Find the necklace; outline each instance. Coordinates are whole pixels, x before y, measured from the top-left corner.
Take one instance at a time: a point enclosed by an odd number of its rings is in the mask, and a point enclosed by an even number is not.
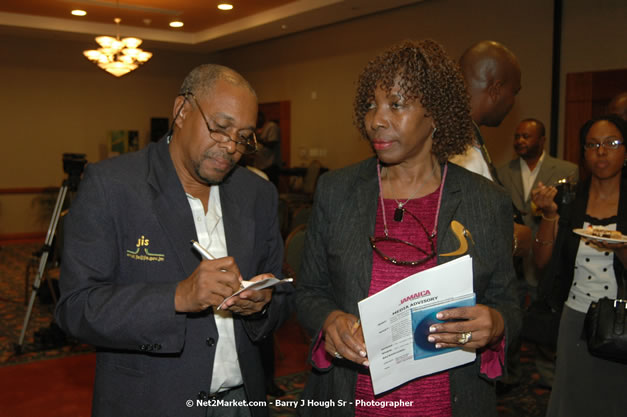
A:
[[[393,198],[397,205],[397,207],[394,212],[394,221],[398,222],[402,222],[404,214],[404,207],[410,200],[414,198],[422,187],[426,180],[419,184],[415,191],[408,199],[403,202],[399,202],[397,199]],[[433,168],[431,174],[426,178],[428,179],[434,175],[437,164],[433,163]],[[386,178],[388,172],[386,168]],[[390,183],[390,189],[391,187],[391,181]]]
[[[427,235],[431,241],[436,235],[437,233],[437,225],[440,209],[444,186],[445,181],[447,173],[448,165],[446,162],[442,174],[439,194],[434,225],[431,235]],[[389,237],[387,224],[385,212],[385,207],[382,193],[383,195],[381,180],[380,164],[377,162],[378,181],[379,185],[380,199],[382,210],[384,226],[384,233],[386,238]]]

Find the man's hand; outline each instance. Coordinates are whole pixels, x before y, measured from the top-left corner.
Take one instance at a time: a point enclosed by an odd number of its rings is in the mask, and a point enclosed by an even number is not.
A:
[[[246,290],[225,302],[220,308],[234,313],[246,316],[260,312],[271,300],[272,296],[272,287],[260,290]],[[263,279],[275,277],[273,276],[275,275],[268,273],[256,276],[250,280],[252,282],[259,281]]]
[[[175,294],[175,310],[178,312],[197,312],[202,311],[212,306],[218,306],[228,297],[240,289],[241,274],[233,257],[225,257],[214,260],[203,260],[192,274],[188,278],[178,283]]]

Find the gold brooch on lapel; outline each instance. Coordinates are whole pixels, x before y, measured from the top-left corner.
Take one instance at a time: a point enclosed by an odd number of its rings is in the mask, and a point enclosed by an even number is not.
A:
[[[458,240],[460,244],[459,248],[452,252],[439,255],[442,256],[456,256],[461,255],[467,253],[468,249],[468,243],[466,238],[469,238],[474,246],[474,241],[471,235],[469,230],[464,227],[461,223],[456,220],[453,220],[450,225],[451,229]]]

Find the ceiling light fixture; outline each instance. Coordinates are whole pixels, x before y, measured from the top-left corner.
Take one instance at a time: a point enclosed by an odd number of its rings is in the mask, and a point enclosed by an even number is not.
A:
[[[71,14],[75,16],[85,16],[87,14],[86,11],[77,9],[71,11]]]
[[[226,11],[228,10],[232,10],[234,5],[226,3],[222,3],[217,6],[218,9]]]
[[[108,36],[99,36],[95,38],[96,42],[101,46],[96,50],[85,50],[83,53],[85,57],[96,64],[102,69],[117,77],[120,77],[136,69],[152,57],[152,53],[143,50],[137,47],[143,42],[140,38],[130,37],[120,39],[119,32],[120,17],[113,20],[116,24],[117,34],[115,38]]]
[[[181,21],[176,20],[169,23],[169,26],[175,28],[179,28],[184,26],[184,23]]]

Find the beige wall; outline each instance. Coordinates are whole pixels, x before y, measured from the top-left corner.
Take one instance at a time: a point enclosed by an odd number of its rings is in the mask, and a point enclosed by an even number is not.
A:
[[[118,79],[99,69],[82,56],[82,50],[95,47],[90,42],[54,41],[41,37],[20,38],[0,35],[0,71],[1,89],[0,112],[2,131],[0,158],[0,188],[59,186],[64,178],[61,161],[63,152],[85,153],[89,162],[98,161],[103,153],[101,149],[107,142],[107,132],[111,130],[138,130],[141,142],[148,142],[151,117],[169,117],[174,97],[183,78],[188,70],[207,59],[196,54],[181,54],[168,51],[156,52],[154,57],[144,68]],[[46,230],[47,224],[42,228],[36,207],[32,207],[33,195],[0,195],[0,235]]]
[[[300,155],[301,149],[314,149],[327,155],[316,157],[331,169],[338,168],[370,156],[370,150],[352,125],[352,102],[357,75],[369,59],[391,44],[407,38],[419,39],[428,37],[439,41],[455,59],[474,41],[493,38],[506,44],[519,56],[523,74],[523,88],[512,111],[499,128],[487,128],[483,131],[496,164],[504,163],[512,157],[511,138],[515,126],[521,118],[536,117],[544,121],[549,129],[552,43],[552,2],[548,0],[428,0],[420,4],[223,52],[218,59],[238,70],[250,79],[262,102],[290,100],[292,119],[292,165],[307,163]],[[0,121],[3,128],[0,173],[0,188],[59,185],[62,179],[61,156],[63,152],[85,152],[91,162],[100,158],[100,145],[105,145],[107,131],[113,129],[136,129],[144,142],[148,135],[150,117],[170,117],[172,100],[184,75],[195,65],[213,58],[206,56],[155,50],[153,59],[141,69],[119,79],[106,74],[82,57],[80,51],[94,46],[89,43],[58,41],[42,38],[18,38],[0,34],[0,77],[1,81]],[[562,55],[562,80],[566,72],[627,67],[625,50],[627,2],[620,0],[564,0],[564,27]],[[0,234],[42,230],[30,205],[31,197],[4,197],[0,195]]]
[[[326,156],[317,158],[331,168],[337,168],[362,159],[371,154],[368,146],[361,140],[352,124],[352,102],[356,78],[367,61],[393,43],[408,39],[432,38],[440,42],[453,58],[457,59],[470,44],[483,39],[493,39],[505,43],[517,54],[521,62],[523,75],[523,87],[516,105],[500,127],[483,129],[486,140],[496,163],[505,162],[511,158],[511,138],[516,122],[525,117],[538,117],[549,122],[550,108],[552,2],[544,0],[511,1],[491,0],[434,0],[324,28],[232,50],[222,54],[223,62],[240,68],[258,90],[260,101],[292,100],[292,160],[296,165],[300,162],[299,148],[321,148],[327,151]],[[316,93],[317,99],[312,99],[312,92]]]

